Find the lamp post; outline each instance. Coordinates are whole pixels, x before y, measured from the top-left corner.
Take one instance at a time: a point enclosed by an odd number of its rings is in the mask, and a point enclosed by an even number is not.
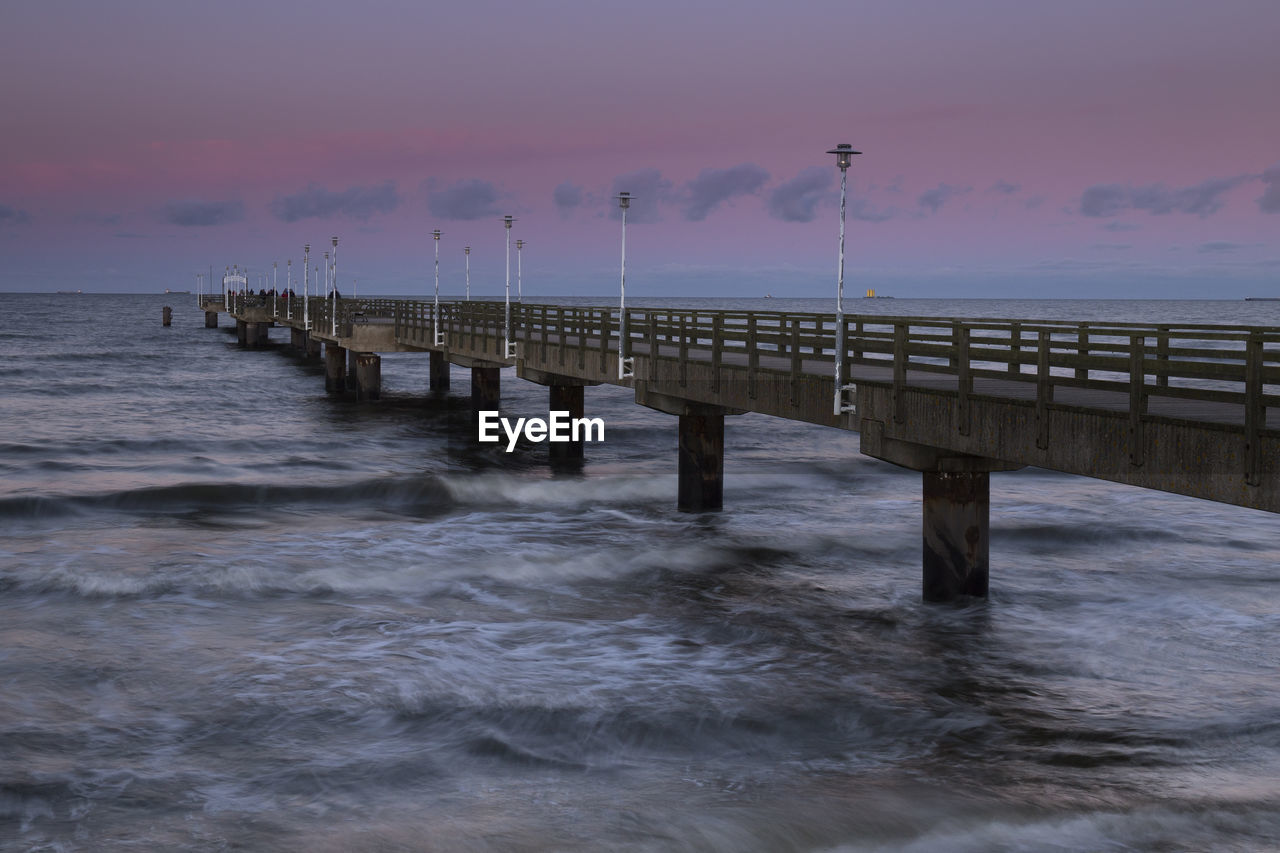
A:
[[[308,308],[309,286],[309,274],[310,270],[309,259],[310,244],[304,244],[304,259],[303,263],[304,275],[304,295],[303,300],[304,328],[308,333],[311,328],[310,318]]]
[[[278,262],[273,262],[273,277],[272,300],[273,315],[278,316],[278,291],[277,287],[278,281]]]
[[[336,272],[336,256],[339,238],[335,235],[332,239],[332,264],[331,268],[332,290],[332,315],[331,334],[336,338],[337,303],[338,295]]]
[[[329,251],[323,252],[324,266],[325,288],[324,298],[328,301],[331,297],[330,271],[331,272]]]
[[[292,259],[287,259],[287,270],[286,291],[287,289],[286,304],[287,314],[290,320],[293,315],[292,282],[291,273]]]
[[[469,246],[464,247],[465,267],[465,300],[470,302],[470,283],[469,258],[471,251],[471,247]]]
[[[512,339],[511,332],[510,276],[510,262],[511,230],[514,219],[511,215],[506,215],[503,220],[506,231],[506,269],[504,322],[505,358],[515,358],[515,343]]]
[[[862,153],[853,149],[850,143],[842,143],[825,153],[836,155],[836,164],[841,174],[840,214],[836,316],[834,389],[833,412],[837,416],[855,411],[854,403],[845,403],[845,390],[843,376],[843,367],[845,356],[845,328],[843,308],[846,203],[847,191],[847,170],[851,164],[851,157]]]
[[[522,304],[522,249],[526,242],[522,239],[517,239],[516,243],[517,251],[517,302]]]
[[[442,347],[444,342],[442,331],[440,327],[439,294],[439,245],[442,232],[436,228],[432,233],[434,245],[434,288],[433,321],[432,325],[434,342],[435,347]]]
[[[627,355],[628,343],[627,315],[625,303],[625,251],[626,217],[632,198],[630,193],[622,190],[616,197],[621,211],[622,227],[621,256],[620,301],[619,339],[618,356],[618,379],[630,378],[634,376],[634,359]]]

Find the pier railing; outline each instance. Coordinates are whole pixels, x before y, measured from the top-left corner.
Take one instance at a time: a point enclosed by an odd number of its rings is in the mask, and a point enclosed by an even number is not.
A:
[[[856,382],[887,382],[896,388],[927,387],[960,395],[962,402],[985,395],[1032,399],[1040,409],[1055,404],[1071,389],[1104,393],[1136,416],[1146,414],[1152,397],[1242,406],[1246,432],[1266,429],[1266,410],[1280,405],[1280,328],[1200,324],[1158,324],[1045,321],[1008,318],[971,319],[846,315],[842,374]],[[411,347],[434,348],[437,313],[445,347],[503,363],[507,337],[541,361],[595,369],[608,382],[607,364],[619,352],[620,330],[626,329],[625,352],[648,361],[650,371],[663,362],[709,361],[717,370],[746,378],[832,376],[836,357],[836,320],[833,314],[628,308],[624,327],[618,308],[512,303],[509,324],[504,303],[485,301],[443,301],[438,306],[423,300],[349,299],[310,298],[306,305],[312,329],[348,337],[354,324],[374,322],[394,324],[396,340]],[[295,324],[302,322],[302,297],[274,301],[274,317]],[[231,311],[262,304],[262,296],[234,296]]]

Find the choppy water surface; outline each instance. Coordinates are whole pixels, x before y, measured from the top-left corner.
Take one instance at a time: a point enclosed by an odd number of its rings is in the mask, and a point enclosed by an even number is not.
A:
[[[586,408],[608,424],[580,474],[550,471],[542,445],[478,450],[466,430],[467,373],[455,367],[451,397],[431,400],[423,355],[384,358],[385,400],[369,405],[325,395],[321,368],[278,351],[241,351],[226,330],[206,330],[190,296],[0,296],[0,849],[61,851],[126,849],[716,851],[1274,850],[1280,834],[1280,520],[1272,515],[1034,470],[992,476],[992,599],[965,608],[920,604],[919,476],[858,455],[857,436],[749,415],[728,420],[725,512],[698,516],[675,512],[675,420],[634,405],[624,389],[590,388]],[[875,301],[854,306],[888,313],[1280,324],[1280,304]],[[512,415],[546,415],[546,390],[504,375],[503,408]],[[821,310],[824,303],[769,300],[756,308]],[[165,301],[176,309],[172,328],[159,324]]]

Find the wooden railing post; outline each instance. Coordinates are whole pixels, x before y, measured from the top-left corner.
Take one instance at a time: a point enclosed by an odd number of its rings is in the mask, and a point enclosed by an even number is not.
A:
[[[1048,448],[1048,405],[1053,399],[1053,387],[1051,382],[1050,367],[1051,332],[1043,329],[1038,332],[1037,363],[1037,382],[1036,405],[1037,431],[1036,447],[1043,450]]]
[[[1089,323],[1080,323],[1078,327],[1077,340],[1077,356],[1083,358],[1087,358],[1090,352],[1089,335]],[[1089,369],[1086,367],[1077,367],[1074,372],[1074,378],[1079,381],[1087,382],[1089,378]]]
[[[1144,465],[1144,449],[1143,416],[1146,410],[1147,398],[1145,383],[1145,336],[1133,334],[1130,338],[1130,365],[1129,369],[1130,387],[1129,414],[1130,418],[1130,463],[1136,467]]]
[[[957,354],[956,363],[958,375],[957,387],[958,395],[958,432],[962,435],[967,436],[971,433],[970,406],[970,397],[973,386],[973,380],[970,368],[970,328],[961,324],[957,328]]]
[[[1166,325],[1157,326],[1157,352],[1156,385],[1160,387],[1168,387],[1169,383],[1168,366],[1170,341],[1169,340],[1170,326]]]
[[[1010,351],[1008,365],[1008,372],[1011,374],[1021,374],[1021,323],[1013,322],[1010,327]]]
[[[712,392],[716,394],[720,393],[720,374],[723,352],[723,315],[720,311],[713,314],[711,363],[712,367]]]
[[[893,375],[892,400],[895,423],[902,423],[905,419],[905,410],[904,391],[908,357],[907,346],[908,325],[903,323],[894,323],[893,357]]]
[[[750,399],[756,399],[756,382],[759,359],[758,327],[756,314],[752,312],[748,314],[747,337],[746,345],[748,352],[748,395]]]
[[[1263,342],[1259,332],[1251,332],[1246,342],[1245,377],[1245,483],[1250,486],[1258,486],[1260,482],[1260,431],[1267,420],[1263,392],[1264,375],[1263,370]]]

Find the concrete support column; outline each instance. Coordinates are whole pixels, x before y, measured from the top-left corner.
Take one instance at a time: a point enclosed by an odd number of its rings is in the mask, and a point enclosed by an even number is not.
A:
[[[473,414],[483,410],[498,410],[500,406],[500,367],[490,367],[472,366],[471,371],[472,401]]]
[[[214,311],[205,311],[205,328],[217,328],[218,324],[218,312]]]
[[[450,379],[450,365],[444,353],[439,351],[429,351],[429,389],[433,392],[444,392],[449,389]]]
[[[708,414],[679,414],[678,479],[678,509],[682,511],[721,510],[723,502],[724,414]]]
[[[927,602],[950,601],[962,596],[986,597],[988,593],[989,569],[989,473],[985,471],[922,471],[923,483],[923,597]]]
[[[326,391],[335,392],[342,392],[345,388],[345,376],[346,354],[343,348],[334,344],[326,343],[324,349],[325,357],[326,380],[325,385]]]
[[[243,325],[243,335],[241,343],[250,348],[257,348],[260,344],[260,323],[246,322]]]
[[[256,346],[263,347],[270,345],[269,331],[271,327],[271,323],[257,323],[257,331]]]
[[[305,351],[306,345],[306,334],[305,330],[297,328],[290,328],[290,342],[291,346],[294,350]]]
[[[236,330],[238,342],[242,346],[246,345],[246,324],[244,321],[236,319]]]
[[[321,354],[321,343],[313,337],[310,332],[304,330],[304,339],[305,357],[310,358],[319,358]]]
[[[549,411],[567,411],[571,419],[584,418],[584,385],[549,385]],[[578,460],[583,458],[583,442],[580,437],[578,441],[558,442],[548,442],[549,457],[552,461],[569,460]]]
[[[355,350],[348,348],[347,351],[348,355],[346,381],[346,389],[351,390],[358,391],[358,365],[357,361],[359,354]]]
[[[355,373],[357,400],[379,400],[381,395],[381,360],[380,355],[373,353],[360,353],[355,355]]]

